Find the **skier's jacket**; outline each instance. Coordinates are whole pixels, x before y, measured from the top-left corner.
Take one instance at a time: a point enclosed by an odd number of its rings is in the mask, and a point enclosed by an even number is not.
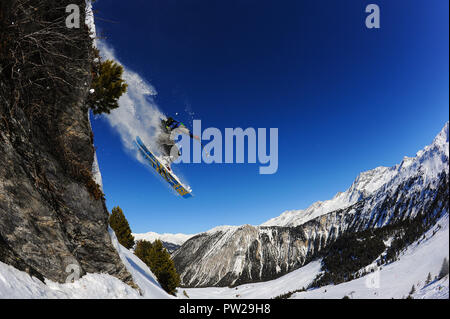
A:
[[[185,127],[183,123],[177,121],[170,118],[166,120],[161,120],[161,132],[158,138],[158,144],[161,145],[175,145],[175,141],[171,137],[175,138],[176,134],[184,134],[188,135],[192,138],[193,138],[193,134],[189,131],[189,129]]]

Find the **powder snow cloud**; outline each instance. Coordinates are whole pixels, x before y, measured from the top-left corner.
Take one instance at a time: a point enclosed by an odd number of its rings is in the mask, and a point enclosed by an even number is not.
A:
[[[106,114],[102,115],[114,129],[118,132],[127,151],[133,153],[136,158],[142,162],[142,158],[139,154],[133,142],[136,136],[140,136],[143,141],[154,151],[156,148],[156,138],[159,133],[159,128],[160,118],[165,118],[165,116],[159,109],[153,98],[157,93],[154,87],[143,79],[140,75],[130,69],[118,60],[113,49],[104,42],[97,40],[97,46],[104,60],[111,59],[122,65],[124,69],[123,78],[128,85],[127,92],[118,100],[119,108],[112,110],[110,114]]]

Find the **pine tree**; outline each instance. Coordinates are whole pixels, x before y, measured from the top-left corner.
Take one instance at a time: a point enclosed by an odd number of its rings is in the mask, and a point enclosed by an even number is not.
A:
[[[111,110],[119,107],[118,100],[127,90],[127,85],[122,78],[123,72],[123,67],[112,60],[108,60],[99,63],[97,72],[94,72],[95,75],[92,82],[92,88],[94,91],[89,97],[89,104],[92,109],[94,114],[106,113],[109,114]]]
[[[441,279],[447,275],[448,275],[449,271],[449,264],[447,258],[444,258],[444,260],[440,271],[438,277],[438,279]]]
[[[152,243],[144,240],[139,240],[136,245],[135,254],[147,265],[157,278],[162,288],[167,292],[174,295],[176,292],[176,287],[178,287],[180,283],[180,279],[179,275],[176,271],[174,263],[166,249],[163,246],[162,242],[159,239]]]
[[[431,273],[429,273],[425,282],[426,286],[427,285],[432,281],[432,278]]]
[[[109,222],[111,227],[114,231],[117,237],[120,244],[128,249],[132,248],[135,244],[133,235],[132,235],[130,227],[121,208],[118,206],[113,208],[111,214],[109,218]]]
[[[148,241],[144,240],[140,240],[136,242],[136,246],[134,250],[134,254],[146,264],[151,269],[152,249],[152,243]]]

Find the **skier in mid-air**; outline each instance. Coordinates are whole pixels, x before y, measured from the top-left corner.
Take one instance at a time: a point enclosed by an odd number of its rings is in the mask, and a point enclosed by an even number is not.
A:
[[[184,124],[170,117],[166,119],[161,119],[161,132],[158,137],[157,141],[162,157],[162,161],[169,171],[171,171],[171,163],[175,161],[181,154],[175,142],[171,137],[172,132],[189,135],[192,139],[200,140],[198,136],[194,136]]]

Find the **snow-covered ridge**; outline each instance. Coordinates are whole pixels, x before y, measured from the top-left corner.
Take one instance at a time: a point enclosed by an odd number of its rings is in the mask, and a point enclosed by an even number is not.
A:
[[[351,186],[344,192],[339,192],[330,200],[316,202],[304,210],[292,210],[286,211],[279,216],[271,219],[261,224],[261,226],[298,226],[312,219],[339,209],[344,209],[354,204],[360,200],[374,194],[383,188],[399,186],[403,181],[415,175],[420,174],[423,179],[425,184],[436,178],[438,174],[445,170],[448,174],[449,142],[449,122],[447,122],[431,144],[418,152],[415,157],[404,157],[401,163],[391,167],[380,167],[364,172],[360,173]]]
[[[207,234],[213,234],[218,232],[233,231],[234,231],[241,227],[245,227],[243,226],[239,226],[223,225],[219,225],[221,226],[217,226],[205,232]]]
[[[238,226],[226,225],[221,225],[213,228],[207,231],[201,233],[193,234],[188,234],[178,233],[174,234],[170,233],[164,233],[162,234],[154,232],[138,233],[132,233],[136,241],[139,240],[146,240],[152,242],[158,239],[164,242],[177,245],[179,246],[183,245],[186,241],[195,236],[203,234],[207,234],[210,235],[221,232],[226,232],[231,233],[239,229],[251,225],[242,225]]]
[[[145,233],[134,233],[132,234],[137,242],[137,240],[144,240],[152,242],[158,239],[164,242],[182,246],[183,243],[192,237],[196,235],[197,234],[185,234],[179,233],[175,234],[167,233],[160,234],[155,232],[149,232]]]

